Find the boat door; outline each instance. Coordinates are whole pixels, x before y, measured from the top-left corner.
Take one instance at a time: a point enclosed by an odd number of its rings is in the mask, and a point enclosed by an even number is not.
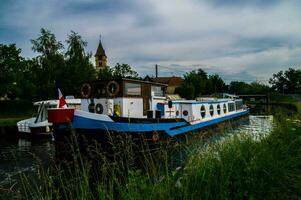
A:
[[[151,85],[147,84],[142,84],[142,90],[143,106],[143,114],[145,115],[147,110],[150,110],[150,106],[151,94]]]

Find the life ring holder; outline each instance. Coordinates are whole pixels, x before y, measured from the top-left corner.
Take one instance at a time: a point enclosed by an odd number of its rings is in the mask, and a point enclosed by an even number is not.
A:
[[[107,93],[110,97],[114,97],[119,92],[120,88],[119,84],[115,81],[112,81],[108,82],[108,83],[106,87],[106,91]],[[111,88],[110,87],[114,85],[116,88],[116,90],[114,91],[110,91]]]
[[[92,86],[88,83],[84,83],[81,88],[81,93],[82,97],[87,98],[89,98],[91,95],[91,90],[92,92],[91,87]]]

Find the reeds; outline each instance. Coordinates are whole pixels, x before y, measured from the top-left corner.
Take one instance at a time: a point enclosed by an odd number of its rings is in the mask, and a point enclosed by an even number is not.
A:
[[[275,128],[271,134],[259,140],[255,140],[250,136],[242,134],[231,137],[227,137],[223,140],[203,143],[189,152],[180,166],[170,165],[174,152],[187,154],[190,148],[185,145],[178,143],[171,146],[162,145],[154,152],[148,150],[147,146],[143,146],[143,152],[137,156],[137,146],[126,140],[117,145],[115,153],[109,157],[95,147],[93,154],[98,156],[91,161],[84,158],[78,152],[78,148],[75,144],[73,151],[75,152],[73,165],[58,165],[54,163],[50,169],[39,168],[34,178],[21,174],[21,186],[9,195],[17,199],[141,199],[274,199],[299,199],[301,195],[301,123],[295,116],[294,119],[284,119],[277,122]]]

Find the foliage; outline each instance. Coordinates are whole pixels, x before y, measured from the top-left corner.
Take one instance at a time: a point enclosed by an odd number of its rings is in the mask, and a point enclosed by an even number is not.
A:
[[[201,69],[197,70],[199,71],[192,70],[194,71],[189,72],[184,75],[184,81],[181,87],[177,88],[176,93],[177,91],[180,95],[181,96],[188,99],[193,99],[205,93],[206,91],[206,83],[208,78],[207,77],[207,73]]]
[[[200,96],[201,95],[208,95],[214,93],[221,93],[227,91],[227,87],[226,85],[220,76],[216,74],[210,75],[208,76],[206,72],[204,70],[200,69],[196,71],[195,70],[185,74],[184,77],[184,82],[182,86],[176,89],[176,93],[178,93],[183,97],[187,99],[195,99],[195,98]]]
[[[300,93],[301,91],[301,70],[297,69],[289,68],[289,69],[283,72],[284,71],[281,71],[275,74],[273,74],[273,76],[269,81],[269,82],[272,86],[272,88],[281,93],[292,94]]]
[[[64,48],[61,42],[56,40],[55,35],[48,30],[42,28],[39,36],[36,40],[31,40],[32,46],[32,50],[40,54],[35,58],[33,60],[35,68],[34,67],[34,72],[36,75],[35,84],[39,85],[37,94],[44,99],[54,98],[56,95],[56,83],[62,81],[63,77],[59,77],[65,66],[64,58],[62,53],[60,51]]]
[[[209,75],[206,86],[206,94],[218,93],[222,93],[228,90],[227,86],[220,76],[216,74],[212,74],[214,75]]]
[[[71,94],[75,95],[79,93],[82,82],[95,79],[96,72],[90,60],[91,58],[91,54],[85,52],[85,47],[87,46],[87,42],[83,41],[81,37],[77,32],[71,31],[70,36],[69,34],[66,43],[68,44],[67,51],[65,54],[65,64],[66,64],[65,68],[59,75],[61,82],[56,84],[62,89],[65,94]]]
[[[114,79],[127,78],[136,79],[140,79],[138,73],[132,69],[130,65],[126,64],[121,64],[117,63],[113,68],[111,68],[108,66],[103,70],[99,72],[98,77],[99,80],[108,80],[113,78]]]
[[[270,90],[268,86],[257,82],[253,82],[249,84],[245,82],[239,81],[232,81],[229,86],[229,92],[233,94],[265,94],[269,92]]]

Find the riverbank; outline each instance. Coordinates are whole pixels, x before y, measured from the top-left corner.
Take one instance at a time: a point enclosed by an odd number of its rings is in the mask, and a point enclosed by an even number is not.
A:
[[[155,157],[146,153],[142,159],[143,167],[136,167],[130,146],[122,149],[122,154],[116,156],[113,160],[109,160],[102,156],[101,152],[93,152],[100,155],[96,168],[79,157],[76,158],[76,169],[61,168],[53,164],[52,168],[48,170],[41,168],[37,172],[34,177],[21,173],[21,187],[6,188],[5,197],[20,199],[24,197],[28,199],[148,199],[298,199],[301,194],[301,162],[300,158],[301,154],[301,137],[300,114],[288,117],[284,115],[276,120],[274,130],[268,135],[264,135],[255,139],[249,135],[243,134],[227,137],[222,140],[207,142],[200,141],[198,147],[192,150],[188,147],[182,147],[187,149],[189,154],[181,166],[172,168],[168,167],[169,157],[173,149],[161,148]]]

